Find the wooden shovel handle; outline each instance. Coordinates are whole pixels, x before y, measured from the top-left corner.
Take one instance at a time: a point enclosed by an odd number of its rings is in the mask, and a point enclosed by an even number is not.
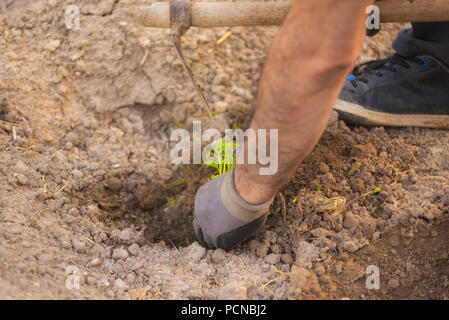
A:
[[[281,25],[291,6],[291,2],[191,2],[192,10],[191,26],[196,27],[220,27],[243,26],[274,26]],[[409,0],[381,0],[376,3],[380,7],[381,22],[424,22],[449,21],[449,0],[416,0],[412,2]],[[170,28],[169,7],[168,2],[155,2],[148,6],[140,6],[134,10],[134,15],[137,22],[146,27]]]

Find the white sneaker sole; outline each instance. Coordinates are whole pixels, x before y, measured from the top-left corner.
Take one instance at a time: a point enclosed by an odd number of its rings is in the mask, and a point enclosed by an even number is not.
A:
[[[364,125],[383,126],[406,127],[415,127],[438,128],[449,129],[449,115],[436,115],[414,114],[393,114],[369,110],[357,104],[338,99],[334,108],[334,109],[345,114],[339,116],[343,119],[346,117],[350,120]]]

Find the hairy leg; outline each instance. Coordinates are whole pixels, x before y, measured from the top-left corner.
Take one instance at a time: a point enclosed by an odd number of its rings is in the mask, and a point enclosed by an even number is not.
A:
[[[255,113],[250,126],[251,129],[278,129],[278,171],[273,175],[264,176],[259,174],[260,164],[252,165],[235,165],[235,187],[243,199],[252,204],[262,203],[273,197],[281,185],[286,182],[300,163],[313,149],[325,129],[328,119],[346,77],[356,60],[364,40],[365,30],[366,6],[373,3],[373,0],[296,0],[293,5],[285,21],[273,43],[265,63],[260,81]]]

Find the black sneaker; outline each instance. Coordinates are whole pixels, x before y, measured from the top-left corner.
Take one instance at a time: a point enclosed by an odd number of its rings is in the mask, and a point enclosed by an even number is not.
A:
[[[431,56],[420,56],[408,58],[396,54],[391,57],[383,60],[368,62],[355,67],[352,73],[347,79],[335,107],[339,114],[341,119],[357,124],[366,125],[395,126],[413,126],[437,128],[449,128],[449,68]]]

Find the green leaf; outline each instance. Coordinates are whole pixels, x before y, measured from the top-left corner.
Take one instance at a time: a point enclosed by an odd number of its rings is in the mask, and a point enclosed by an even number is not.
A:
[[[203,165],[214,167],[218,171],[218,176],[225,173],[231,171],[235,163],[234,151],[237,149],[238,145],[237,143],[224,141],[225,140],[218,140],[215,144],[211,149],[206,155],[206,160]],[[217,175],[212,175],[211,179],[215,178]]]
[[[175,205],[175,199],[173,197],[169,197],[165,200],[167,200],[167,204],[172,207]]]

